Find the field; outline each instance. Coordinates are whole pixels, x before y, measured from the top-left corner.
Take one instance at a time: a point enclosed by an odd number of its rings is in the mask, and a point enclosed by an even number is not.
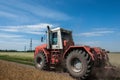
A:
[[[33,56],[34,58],[34,53],[30,52],[29,53],[25,52],[0,52],[0,59],[5,60],[16,62],[25,64],[34,65]],[[109,55],[108,53],[110,60],[110,61],[113,65],[118,66],[120,66],[120,60],[119,62],[120,58],[120,53],[110,53]]]
[[[110,59],[109,59],[112,64],[116,66],[119,66],[120,68],[120,53],[110,53],[109,56]]]
[[[66,73],[62,73],[51,71],[47,72],[49,71],[40,71],[34,68],[33,53],[23,53],[17,52],[19,53],[13,52],[0,52],[0,64],[1,62],[0,67],[0,80],[73,80],[73,78],[72,78]],[[116,65],[117,70],[105,71],[98,70],[99,76],[100,74],[102,75],[98,78],[94,79],[93,75],[92,78],[88,80],[120,80],[120,70],[119,66],[120,68],[120,64],[119,57],[120,59],[120,54],[112,53],[109,54],[110,61],[115,67]],[[107,78],[105,78],[101,79],[100,77],[103,77],[103,75],[105,76],[106,74]],[[21,63],[23,64],[18,64]],[[28,65],[23,65],[26,64]]]
[[[34,61],[33,63],[34,59],[33,61],[34,55],[31,51],[31,53],[29,52],[30,53],[24,52],[0,52],[0,59],[14,62],[22,63],[23,64],[34,65]]]
[[[15,53],[17,52],[12,53],[8,52],[10,53],[6,52],[0,52],[0,80],[73,80],[68,74],[64,73],[63,74],[54,72],[52,71],[49,72],[45,71],[40,71],[34,68],[33,53]],[[23,64],[18,64],[18,63],[22,63]],[[29,65],[24,65],[24,64],[28,64]],[[18,62],[16,63],[13,62]],[[11,62],[8,62],[9,61]]]
[[[49,72],[49,73],[45,71],[40,71],[31,66],[24,65],[11,62],[0,60],[0,80],[74,80],[72,78],[65,74],[67,76],[64,76],[64,74],[57,73],[53,72]]]

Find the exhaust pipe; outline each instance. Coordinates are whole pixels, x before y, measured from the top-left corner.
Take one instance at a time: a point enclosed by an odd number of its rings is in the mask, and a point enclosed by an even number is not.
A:
[[[50,39],[51,35],[51,31],[49,26],[47,26],[47,49],[51,49],[51,40]]]

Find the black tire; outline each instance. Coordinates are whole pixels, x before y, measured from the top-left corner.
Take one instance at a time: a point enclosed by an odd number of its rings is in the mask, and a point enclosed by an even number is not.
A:
[[[68,71],[71,76],[77,79],[83,80],[87,78],[90,74],[92,66],[92,65],[91,61],[92,63],[91,58],[89,55],[89,54],[82,50],[74,50],[72,51],[71,51],[69,55],[67,57],[66,62],[66,66]]]
[[[43,52],[41,52],[37,54],[35,58],[35,67],[40,70],[44,70],[47,69],[47,63],[45,55]]]

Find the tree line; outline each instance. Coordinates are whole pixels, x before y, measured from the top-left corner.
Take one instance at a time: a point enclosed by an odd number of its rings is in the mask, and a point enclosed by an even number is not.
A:
[[[34,50],[30,50],[24,51],[13,50],[9,50],[5,49],[7,50],[1,50],[0,48],[0,52],[34,52]]]

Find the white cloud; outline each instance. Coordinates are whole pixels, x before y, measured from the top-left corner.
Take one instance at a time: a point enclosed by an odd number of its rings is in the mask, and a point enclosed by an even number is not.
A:
[[[13,29],[15,28],[11,26],[12,27],[8,27],[8,25],[6,29],[6,27],[1,27],[0,31],[13,32],[18,32],[18,30],[17,29]]]
[[[109,28],[110,29],[103,27],[105,28],[101,27],[98,27],[100,28],[93,28],[93,30],[98,31],[109,30],[111,29]]]
[[[76,45],[77,45],[81,46],[80,45],[84,46],[84,45],[93,47],[97,46],[96,47],[100,46],[101,41],[97,41],[91,40],[93,41],[89,40],[91,41],[81,41],[76,43]]]
[[[85,41],[87,42],[82,42],[83,44],[93,46],[99,46],[100,41]]]
[[[38,35],[45,34],[45,30],[47,29],[47,25],[49,25],[52,29],[54,26],[52,24],[42,23],[34,25],[29,25],[15,26],[0,26],[0,49],[11,49],[20,50],[24,50],[24,46],[28,47],[26,48],[29,49],[30,43],[30,37],[33,37],[33,35],[36,35],[36,36]],[[36,46],[41,44],[40,40],[38,40],[34,38],[33,39],[33,50],[35,47]],[[29,34],[31,35],[31,36],[26,35]],[[27,34],[25,34],[26,32]],[[32,35],[30,34],[34,34]]]
[[[9,12],[9,13],[4,11],[0,11],[0,17],[6,17],[13,18],[17,18],[18,16]]]
[[[86,32],[75,35],[78,36],[83,36],[88,37],[101,36],[105,36],[103,35],[114,33],[114,31],[94,31],[92,32]]]
[[[27,18],[28,18],[32,17],[30,15],[31,13],[33,17],[34,15],[36,18],[36,16],[44,19],[44,18],[56,20],[67,20],[71,19],[71,17],[65,13],[60,11],[54,10],[48,7],[44,6],[43,5],[34,3],[35,1],[32,2],[32,1],[17,0],[8,0],[7,2],[5,1],[1,1],[1,4],[3,3],[4,5],[5,6],[1,5],[0,6],[1,8],[5,10],[4,13],[5,13],[4,15],[1,11],[1,14],[7,17],[8,16],[9,17],[13,17],[14,19],[15,15],[14,14],[18,15],[17,16],[17,20],[18,19],[24,16]],[[31,5],[30,1],[31,2],[33,3]]]
[[[0,26],[1,27],[0,30],[0,31],[13,32],[26,33],[38,35],[46,33],[44,31],[46,30],[48,25],[52,28],[53,27],[55,27],[51,24],[45,23],[39,23],[41,24],[32,25],[28,25],[16,26]]]
[[[20,35],[12,34],[4,33],[0,33],[0,37],[1,39],[8,38],[8,39],[13,38],[20,38],[24,36]]]
[[[38,32],[30,31],[32,32],[29,31],[25,33],[27,33],[36,35],[45,34],[45,32]]]
[[[24,3],[22,3],[18,6],[22,5],[24,10],[26,10],[36,15],[43,17],[52,19],[57,20],[69,20],[71,17],[64,13],[59,11],[48,8],[41,5],[38,5],[38,7]],[[26,5],[27,7],[28,8],[25,7]]]
[[[87,33],[82,33],[79,35],[88,37],[95,36],[100,36],[102,35],[97,33],[96,35],[96,32],[85,32]]]

